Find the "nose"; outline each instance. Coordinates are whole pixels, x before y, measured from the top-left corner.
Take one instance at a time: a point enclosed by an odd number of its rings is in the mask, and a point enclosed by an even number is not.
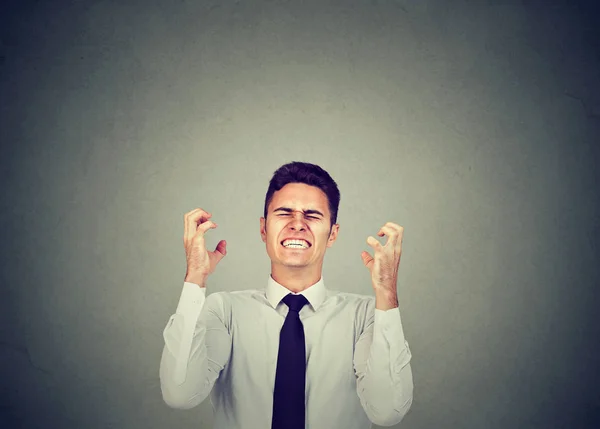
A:
[[[297,230],[301,230],[305,229],[306,225],[306,224],[304,220],[304,214],[300,212],[295,212],[293,215],[293,219],[290,223],[292,229]]]

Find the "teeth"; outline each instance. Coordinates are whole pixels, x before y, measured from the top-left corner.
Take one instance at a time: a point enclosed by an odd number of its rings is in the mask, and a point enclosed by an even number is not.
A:
[[[302,240],[287,240],[283,242],[284,247],[304,248],[308,248],[309,247],[308,243]]]

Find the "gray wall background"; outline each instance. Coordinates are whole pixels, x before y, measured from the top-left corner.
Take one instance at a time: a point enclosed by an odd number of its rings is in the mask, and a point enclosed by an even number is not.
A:
[[[184,280],[183,214],[198,206],[210,211],[220,227],[207,233],[212,251],[220,239],[228,240],[228,253],[208,283],[209,292],[265,287],[271,265],[258,232],[269,178],[280,165],[293,160],[313,162],[328,170],[341,188],[339,240],[326,256],[323,276],[329,287],[372,295],[370,276],[360,257],[361,250],[373,251],[365,242],[388,220],[403,225],[406,233],[398,286],[402,319],[413,354],[415,401],[401,428],[599,428],[598,283],[600,94],[597,19],[588,3],[516,1],[219,2],[185,1],[5,2],[2,7],[1,105],[2,257],[0,315],[0,426],[10,428],[212,428],[210,401],[190,411],[171,410],[162,402],[158,374],[164,326],[176,307]]]

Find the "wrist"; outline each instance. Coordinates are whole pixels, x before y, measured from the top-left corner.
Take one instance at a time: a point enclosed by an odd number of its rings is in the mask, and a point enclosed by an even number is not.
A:
[[[375,294],[375,299],[376,303],[375,308],[386,311],[394,308],[398,308],[399,306],[398,302],[397,293],[392,292],[388,291],[377,291]]]
[[[184,277],[184,282],[187,282],[195,284],[202,288],[206,287],[206,283],[207,277],[206,275],[198,274],[186,274],[185,279]]]

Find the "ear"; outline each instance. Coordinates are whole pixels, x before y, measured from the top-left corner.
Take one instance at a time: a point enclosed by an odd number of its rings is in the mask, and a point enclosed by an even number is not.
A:
[[[327,247],[331,247],[336,240],[339,232],[339,225],[337,224],[335,224],[332,228],[329,238],[328,237]]]
[[[259,219],[260,227],[260,231],[261,238],[263,242],[266,242],[266,224],[264,216]]]

